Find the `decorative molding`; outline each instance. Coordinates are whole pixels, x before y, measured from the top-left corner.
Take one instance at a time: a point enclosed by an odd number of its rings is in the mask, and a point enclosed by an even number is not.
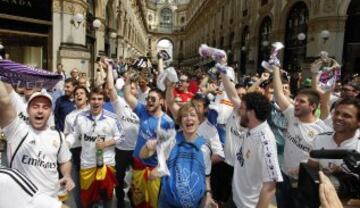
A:
[[[87,1],[77,0],[53,0],[53,12],[56,13],[72,14],[71,15],[78,13],[85,14],[88,6],[86,2]]]
[[[91,55],[90,57],[90,52],[79,51],[66,49],[60,49],[60,57],[63,58],[80,59],[90,59]]]
[[[325,13],[336,13],[337,11],[337,1],[335,0],[325,0],[323,3],[323,7],[322,11]]]

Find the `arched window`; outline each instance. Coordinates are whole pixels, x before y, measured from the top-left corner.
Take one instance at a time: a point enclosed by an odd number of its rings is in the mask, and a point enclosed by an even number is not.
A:
[[[346,22],[344,42],[343,55],[343,59],[342,61],[344,66],[342,70],[345,71],[341,74],[355,74],[358,66],[360,65],[360,27],[358,26],[360,19],[360,2],[357,0],[352,0],[348,8],[347,14],[348,16]],[[343,77],[346,78],[348,77]]]
[[[270,39],[272,27],[272,23],[270,18],[271,17],[267,16],[262,21],[260,25],[259,32],[258,54],[258,71],[260,74],[263,70],[261,66],[261,62],[268,59],[270,55],[271,49]]]
[[[301,65],[304,60],[306,56],[306,48],[307,38],[308,22],[309,14],[307,6],[304,2],[299,2],[294,5],[289,11],[286,23],[285,42],[285,48],[284,65],[284,69],[292,72],[296,71],[301,70]],[[303,33],[305,36],[300,37],[298,34]]]
[[[162,28],[171,29],[172,25],[172,13],[171,9],[167,8],[165,8],[161,10],[160,15],[160,27]]]

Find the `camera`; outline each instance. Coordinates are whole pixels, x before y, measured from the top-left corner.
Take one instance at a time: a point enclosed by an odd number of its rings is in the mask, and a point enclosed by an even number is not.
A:
[[[316,150],[310,151],[310,155],[312,158],[325,159],[342,159],[349,170],[349,172],[332,173],[328,176],[330,180],[333,184],[335,188],[340,199],[360,199],[360,153],[354,150],[328,150],[322,149],[320,150]],[[298,185],[298,199],[303,208],[317,208],[320,206],[319,195],[319,184],[320,182],[319,177],[318,170],[315,169],[304,163],[301,163],[300,165]]]

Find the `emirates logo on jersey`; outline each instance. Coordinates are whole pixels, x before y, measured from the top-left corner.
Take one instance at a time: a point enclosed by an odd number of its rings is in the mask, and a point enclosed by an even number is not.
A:
[[[23,155],[21,162],[26,165],[29,165],[37,167],[41,167],[47,169],[56,169],[57,167],[57,162],[45,161],[45,156],[42,156],[42,159],[40,154],[38,158],[33,158],[27,155]]]

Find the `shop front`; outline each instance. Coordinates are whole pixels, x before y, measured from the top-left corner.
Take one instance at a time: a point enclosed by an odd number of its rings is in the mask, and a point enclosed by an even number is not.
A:
[[[51,64],[52,59],[51,55],[52,29],[52,0],[0,0],[0,42],[3,46],[8,58],[16,62],[41,68],[50,69],[52,65]]]

